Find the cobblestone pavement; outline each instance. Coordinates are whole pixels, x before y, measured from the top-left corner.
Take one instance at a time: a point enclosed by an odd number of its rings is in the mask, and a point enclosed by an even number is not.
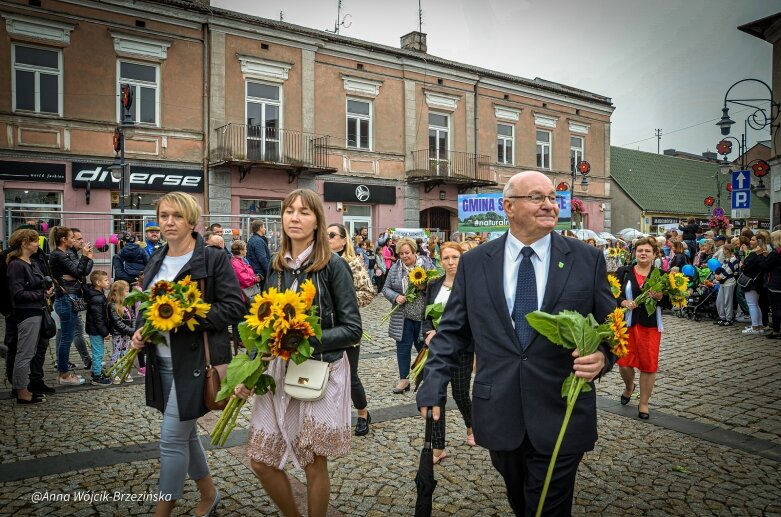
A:
[[[598,384],[599,442],[580,467],[573,512],[579,516],[602,515],[781,515],[781,342],[740,334],[740,326],[725,328],[666,315],[659,374],[650,407],[652,417],[647,423],[637,419],[636,401],[625,407],[617,403],[623,384],[615,370]],[[0,389],[0,509],[0,515],[147,515],[153,513],[154,503],[113,499],[155,493],[157,485],[160,414],[143,406],[143,382],[139,379],[123,386],[62,388],[42,406],[16,407],[8,398],[8,386]],[[415,415],[414,394],[393,395],[390,390],[398,377],[394,344],[379,320],[391,306],[381,297],[362,311],[365,331],[373,339],[363,343],[360,374],[367,391],[373,421],[369,437],[353,437],[351,455],[331,462],[331,515],[412,515],[416,490],[413,481],[422,440],[422,421]],[[435,470],[439,483],[434,496],[434,515],[510,515],[501,479],[493,469],[486,449],[466,446],[463,423],[454,407],[447,420],[448,458]],[[249,469],[244,448],[250,411],[248,406],[225,449],[206,449],[212,473],[223,494],[222,515],[277,515],[274,507]],[[176,508],[175,515],[191,515],[198,498],[194,483],[188,480],[183,501]],[[305,476],[290,465],[300,508],[305,509]],[[201,434],[206,436],[217,417],[210,415],[199,420]],[[54,385],[56,376],[51,364],[47,364],[48,383]]]

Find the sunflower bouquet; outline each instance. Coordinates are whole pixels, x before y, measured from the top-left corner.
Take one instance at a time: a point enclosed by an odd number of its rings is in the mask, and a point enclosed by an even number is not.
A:
[[[411,367],[408,378],[415,386],[414,390],[417,391],[426,362],[428,357],[429,351],[428,345],[424,345],[423,349],[418,354]],[[428,305],[425,311],[425,317],[431,317],[434,329],[437,329],[444,310],[444,305],[440,302]]]
[[[624,310],[617,308],[607,316],[606,322],[598,323],[592,314],[584,316],[575,311],[563,311],[555,316],[541,311],[530,312],[526,317],[530,325],[553,344],[569,349],[578,349],[580,358],[594,353],[602,342],[607,342],[613,354],[618,357],[623,357],[627,351],[628,335]],[[586,380],[571,373],[564,381],[561,388],[561,396],[566,399],[566,410],[563,421],[548,468],[541,496],[536,513],[537,517],[541,515],[557,458],[574,406],[579,395],[592,389]]]
[[[429,282],[441,276],[441,272],[436,269],[426,270],[421,266],[417,266],[408,273],[408,279],[409,285],[404,295],[406,302],[411,302],[415,300],[425,288]],[[393,314],[400,306],[400,304],[396,304],[391,311],[382,318],[381,323],[387,322]]]
[[[177,331],[181,326],[185,326],[192,332],[199,324],[199,319],[206,318],[211,306],[203,300],[202,294],[197,285],[189,275],[176,282],[161,280],[157,281],[146,291],[135,290],[123,299],[124,306],[132,306],[138,303],[138,309],[146,321],[141,329],[141,337],[143,341],[159,345],[166,344],[165,332]],[[108,373],[109,377],[117,376],[123,383],[128,375],[140,350],[131,347],[112,367]]]
[[[236,355],[228,366],[226,376],[222,382],[216,401],[231,397],[211,433],[211,444],[223,446],[235,426],[240,412],[246,401],[236,396],[234,392],[237,385],[242,384],[258,395],[276,391],[276,384],[274,378],[265,373],[272,358],[279,358],[299,364],[311,357],[313,349],[309,341],[312,337],[321,340],[322,332],[316,305],[312,305],[317,290],[310,279],[302,283],[299,291],[288,290],[282,291],[271,288],[254,297],[249,313],[237,327],[248,353]],[[254,359],[250,359],[254,350]]]

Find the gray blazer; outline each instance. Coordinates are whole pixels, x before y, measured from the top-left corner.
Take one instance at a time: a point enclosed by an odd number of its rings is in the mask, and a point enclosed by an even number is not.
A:
[[[396,297],[404,294],[402,282],[404,271],[400,260],[396,260],[389,270],[382,291],[382,295],[392,304],[392,308],[397,306],[395,301]],[[404,315],[400,307],[392,315],[389,321],[388,336],[397,341],[401,341],[403,332]],[[433,265],[427,257],[423,257],[423,267],[428,270],[433,269]],[[426,296],[422,292],[420,296]]]
[[[505,236],[475,248],[461,257],[453,287],[436,335],[432,341],[423,379],[417,394],[418,406],[436,406],[450,375],[450,368],[457,366],[459,354],[474,341],[477,369],[473,386],[473,415],[475,440],[482,446],[494,451],[509,451],[517,449],[527,434],[534,449],[548,455],[552,453],[566,409],[566,402],[561,396],[562,383],[572,370],[572,351],[552,344],[535,332],[527,349],[522,352],[503,293]],[[591,313],[602,322],[616,306],[607,281],[605,258],[598,249],[554,233],[552,237],[549,272],[541,310],[553,314],[573,309],[584,315]],[[592,391],[580,395],[573,411],[568,432],[561,449],[562,454],[582,453],[592,449],[597,438],[595,392],[592,385]],[[606,356],[605,374],[616,360],[604,343],[600,348]]]

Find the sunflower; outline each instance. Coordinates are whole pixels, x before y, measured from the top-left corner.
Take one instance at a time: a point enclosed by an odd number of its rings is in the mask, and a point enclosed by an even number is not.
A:
[[[612,333],[610,340],[613,345],[611,351],[618,357],[622,357],[627,354],[628,334],[626,324],[624,310],[617,308],[609,314],[608,319]]]
[[[315,331],[307,321],[302,316],[289,321],[289,328],[282,330],[276,330],[272,337],[271,352],[274,356],[279,357],[285,360],[289,360],[291,355],[298,351],[299,347],[310,337],[315,335]]]
[[[159,296],[154,299],[152,304],[146,311],[146,317],[153,327],[157,330],[161,332],[171,331],[181,325],[183,320],[184,312],[179,302],[170,296]]]
[[[174,293],[174,286],[171,282],[164,280],[159,280],[151,287],[150,292],[150,299],[154,299],[159,297],[163,297]]]
[[[301,286],[300,291],[301,297],[303,300],[307,311],[310,308],[314,300],[316,293],[316,289],[311,279],[307,279]]]
[[[278,294],[276,303],[282,317],[288,320],[293,320],[300,314],[305,314],[307,307],[305,301],[300,294],[289,290],[287,290]]]
[[[184,291],[184,300],[186,305],[189,306],[196,304],[201,298],[201,293],[194,283],[189,283]]]
[[[251,306],[248,314],[244,318],[249,326],[259,333],[264,329],[270,326],[271,323],[278,311],[277,301],[278,295],[277,289],[272,287],[267,291],[255,296],[254,301]]]
[[[609,248],[608,252],[608,256],[611,257],[615,257],[619,256],[619,250],[616,248]]]
[[[196,299],[196,302],[186,307],[184,311],[183,321],[192,332],[199,323],[195,318],[205,318],[210,309],[210,305]]]
[[[183,287],[184,288],[186,288],[192,286],[194,287],[198,284],[191,279],[191,275],[187,275],[179,281],[177,283]]]
[[[612,274],[608,274],[608,280],[610,288],[614,298],[618,298],[621,291],[621,287],[620,282],[616,276]]]
[[[419,287],[423,285],[427,278],[427,274],[424,268],[419,266],[412,269],[409,274],[409,282]]]

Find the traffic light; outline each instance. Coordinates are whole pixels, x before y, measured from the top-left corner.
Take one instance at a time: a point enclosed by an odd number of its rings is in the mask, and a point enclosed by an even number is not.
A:
[[[124,124],[133,124],[133,114],[131,110],[133,103],[133,95],[134,89],[128,84],[121,84],[120,101],[122,108],[122,117],[121,122]]]

